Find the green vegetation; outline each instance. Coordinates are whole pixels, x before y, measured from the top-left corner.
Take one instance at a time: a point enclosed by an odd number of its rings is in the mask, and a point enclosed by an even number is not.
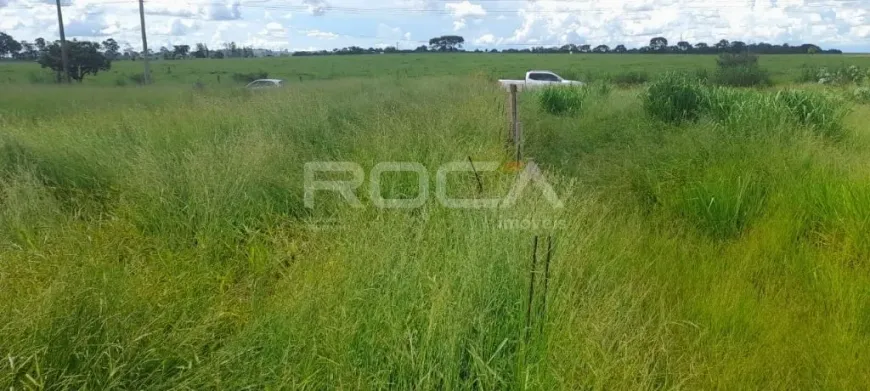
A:
[[[771,81],[767,71],[761,68],[758,63],[758,56],[745,52],[740,53],[727,53],[720,55],[717,61],[717,70],[712,81],[720,85],[740,87],[767,86],[771,84]]]
[[[547,112],[551,114],[558,115],[573,114],[579,112],[582,108],[583,102],[587,94],[587,87],[567,87],[558,86],[554,87],[547,87],[543,89],[538,93],[538,97],[541,107]]]
[[[704,92],[701,85],[696,81],[689,79],[685,74],[669,73],[650,85],[643,97],[644,108],[649,116],[667,122],[678,125],[685,121],[692,122],[697,121],[701,113],[704,103]]]
[[[240,84],[231,78],[234,73],[264,72],[273,77],[293,82],[341,79],[351,77],[398,78],[482,74],[494,79],[503,78],[520,78],[530,69],[547,69],[559,73],[565,78],[588,81],[613,79],[617,84],[624,74],[647,74],[646,80],[652,80],[662,73],[701,70],[712,72],[717,68],[715,55],[645,54],[619,55],[587,54],[538,54],[432,53],[420,54],[295,57],[252,59],[198,59],[179,61],[158,60],[152,62],[153,79],[157,84],[168,85],[203,83],[211,86]],[[794,82],[806,68],[834,68],[855,64],[865,69],[870,67],[870,55],[761,55],[758,66],[769,72],[772,81],[778,84]],[[54,74],[31,63],[19,62],[0,62],[0,83],[54,83]],[[111,86],[120,78],[127,79],[132,75],[141,74],[143,67],[141,61],[115,60],[110,70],[84,80],[84,84]]]
[[[0,346],[0,389],[601,389],[864,389],[870,387],[870,235],[869,106],[853,102],[852,91],[821,85],[745,89],[710,85],[695,78],[695,69],[715,70],[715,56],[633,56],[440,55],[155,62],[156,85],[116,87],[142,64],[123,61],[75,86],[30,85],[26,74],[39,71],[35,64],[0,64],[0,74],[15,79],[0,92]],[[515,206],[504,209],[450,209],[433,197],[437,167],[449,162],[496,161],[507,167],[505,93],[492,79],[520,74],[529,67],[578,72],[599,80],[584,88],[520,93],[525,155],[539,164],[565,206],[554,209],[531,184]],[[420,209],[375,209],[367,186],[371,170],[378,162],[418,162],[430,171],[431,196]],[[354,208],[329,192],[318,192],[313,209],[304,205],[303,166],[312,161],[352,161],[364,167],[367,182],[356,192],[365,208]],[[509,192],[518,173],[502,170],[451,174],[449,196],[457,198],[500,198]],[[531,328],[526,329],[532,243],[534,235],[556,239],[547,290],[537,284]],[[794,80],[804,60],[824,67],[848,57],[761,57],[758,63],[778,80]],[[288,89],[254,91],[219,86],[208,77],[223,74],[221,84],[238,86],[233,76],[256,72],[289,80]],[[383,173],[383,197],[414,198],[419,191],[413,174]],[[605,81],[619,63],[626,80],[651,79],[647,85],[613,89]]]

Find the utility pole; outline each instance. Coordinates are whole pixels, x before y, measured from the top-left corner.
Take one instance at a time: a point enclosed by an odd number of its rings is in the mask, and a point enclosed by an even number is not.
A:
[[[140,21],[141,25],[141,31],[143,52],[144,72],[144,80],[143,78],[145,84],[150,84],[150,76],[149,55],[147,45],[146,31],[144,11],[144,0],[139,0]]]
[[[63,72],[64,73],[63,78],[66,82],[66,83],[70,83],[69,69],[68,50],[66,41],[65,36],[64,27],[61,8],[61,0],[57,0],[56,2],[58,19],[59,31],[61,43],[61,53]]]

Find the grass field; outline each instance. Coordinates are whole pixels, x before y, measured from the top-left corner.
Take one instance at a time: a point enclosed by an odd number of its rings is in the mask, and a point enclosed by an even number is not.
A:
[[[231,88],[195,89],[160,78],[148,88],[113,87],[111,73],[73,87],[13,83],[0,91],[0,388],[8,389],[718,389],[870,389],[870,245],[870,155],[870,106],[847,101],[847,90],[809,85],[796,91],[742,90],[690,85],[705,98],[695,121],[664,121],[663,83],[621,89],[599,82],[576,97],[583,106],[557,115],[548,113],[539,93],[519,96],[526,158],[538,162],[565,208],[554,208],[534,185],[509,209],[458,209],[446,207],[433,196],[416,209],[379,209],[364,185],[358,193],[364,208],[355,208],[326,193],[318,193],[316,207],[305,207],[303,166],[312,161],[353,161],[369,173],[378,162],[416,162],[434,173],[443,163],[468,160],[508,164],[506,94],[470,61],[451,66],[439,55],[407,77],[393,77],[401,67],[383,57],[290,59],[259,63],[271,73],[292,63],[321,79],[258,94]],[[449,195],[458,198],[502,198],[516,182],[514,170],[482,171],[479,185],[472,173],[451,175]],[[580,56],[504,57],[509,62],[485,65],[508,77],[527,67],[569,69]],[[548,280],[538,271],[527,328],[533,237],[555,238]],[[383,196],[413,198],[419,191],[414,175],[384,173]],[[171,62],[176,81],[192,82],[194,70],[223,64],[225,73],[258,62]],[[668,56],[656,69],[687,67],[713,58]],[[624,69],[643,69],[643,56],[611,57],[629,59]],[[782,66],[777,72],[786,80],[794,68]],[[23,65],[7,65],[18,78]],[[132,74],[134,64],[114,68]],[[612,71],[600,64],[589,73]]]
[[[286,79],[293,82],[354,77],[395,77],[448,76],[480,74],[493,78],[521,78],[528,69],[548,69],[559,73],[565,77],[591,81],[626,72],[646,72],[651,76],[668,71],[692,71],[698,69],[712,70],[716,65],[715,55],[678,55],[522,54],[469,54],[368,55],[333,57],[288,57],[284,58],[158,61],[152,62],[154,79],[157,84],[191,84],[199,82],[209,85],[229,85],[240,84],[231,77],[235,73],[267,72],[270,77]],[[870,66],[870,55],[762,55],[760,65],[770,71],[775,82],[782,83],[794,82],[801,72],[802,67],[838,67],[846,65]],[[54,74],[29,63],[0,63],[0,83],[54,83]],[[114,85],[136,84],[130,77],[142,74],[143,64],[138,61],[114,61],[110,71],[85,80],[85,84]]]

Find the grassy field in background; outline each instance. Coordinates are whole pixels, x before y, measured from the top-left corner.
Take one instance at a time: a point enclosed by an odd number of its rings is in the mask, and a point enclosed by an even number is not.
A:
[[[80,86],[29,85],[25,65],[0,64],[0,75],[23,80],[0,89],[0,388],[7,389],[631,389],[870,389],[870,242],[870,106],[847,101],[849,90],[809,85],[796,92],[696,87],[711,98],[695,122],[668,124],[646,108],[665,100],[647,100],[648,87],[618,88],[598,83],[577,96],[583,107],[560,115],[549,114],[537,93],[520,94],[526,157],[539,163],[565,208],[554,209],[533,185],[513,207],[502,209],[451,209],[430,197],[420,209],[375,209],[366,184],[357,192],[365,208],[354,208],[323,192],[312,209],[303,205],[303,165],[313,161],[347,161],[363,166],[367,175],[378,162],[417,162],[429,169],[432,183],[441,164],[465,160],[507,162],[505,92],[491,81],[491,72],[513,78],[527,68],[602,73],[625,69],[660,70],[714,65],[712,56],[430,56],[385,56],[156,62],[157,85],[144,88],[112,86],[116,73],[133,73],[141,63],[124,63]],[[257,64],[273,76],[291,78],[303,72],[314,80],[280,90],[251,92],[236,88],[189,88],[201,73],[244,71]],[[472,173],[452,175],[449,195],[456,198],[503,198],[518,173],[500,169],[481,173],[480,186]],[[531,328],[526,328],[533,239],[537,235],[556,239],[545,296],[539,272]],[[761,63],[786,81],[802,61],[839,63],[847,56],[764,56]],[[386,173],[381,180],[384,196],[413,198],[418,192],[415,176]]]
[[[546,69],[561,73],[563,77],[592,81],[616,74],[637,71],[647,72],[651,76],[669,71],[693,71],[697,69],[715,69],[716,55],[645,55],[553,54],[466,54],[367,55],[326,57],[287,57],[283,58],[159,61],[152,61],[154,79],[157,84],[192,84],[198,82],[208,85],[225,84],[241,84],[231,78],[234,73],[266,72],[270,77],[281,78],[294,82],[352,77],[410,77],[482,74],[492,78],[513,79],[522,78],[528,69]],[[770,72],[776,83],[793,83],[801,73],[801,67],[839,67],[845,65],[870,66],[870,55],[761,55],[760,65]],[[0,83],[53,83],[54,75],[35,64],[27,63],[0,63]],[[110,71],[86,79],[85,84],[112,85],[136,84],[130,77],[142,73],[143,64],[139,61],[114,61]]]

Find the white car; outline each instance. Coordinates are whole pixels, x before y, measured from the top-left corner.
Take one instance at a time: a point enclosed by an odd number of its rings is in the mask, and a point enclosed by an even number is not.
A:
[[[245,88],[250,89],[278,88],[283,87],[285,84],[283,80],[277,79],[260,79],[252,82],[248,84]]]
[[[526,76],[524,80],[499,80],[499,82],[503,87],[508,88],[512,85],[516,85],[520,90],[530,88],[541,87],[551,85],[564,85],[581,86],[585,83],[578,81],[566,80],[554,72],[542,70],[533,70],[526,73]]]

